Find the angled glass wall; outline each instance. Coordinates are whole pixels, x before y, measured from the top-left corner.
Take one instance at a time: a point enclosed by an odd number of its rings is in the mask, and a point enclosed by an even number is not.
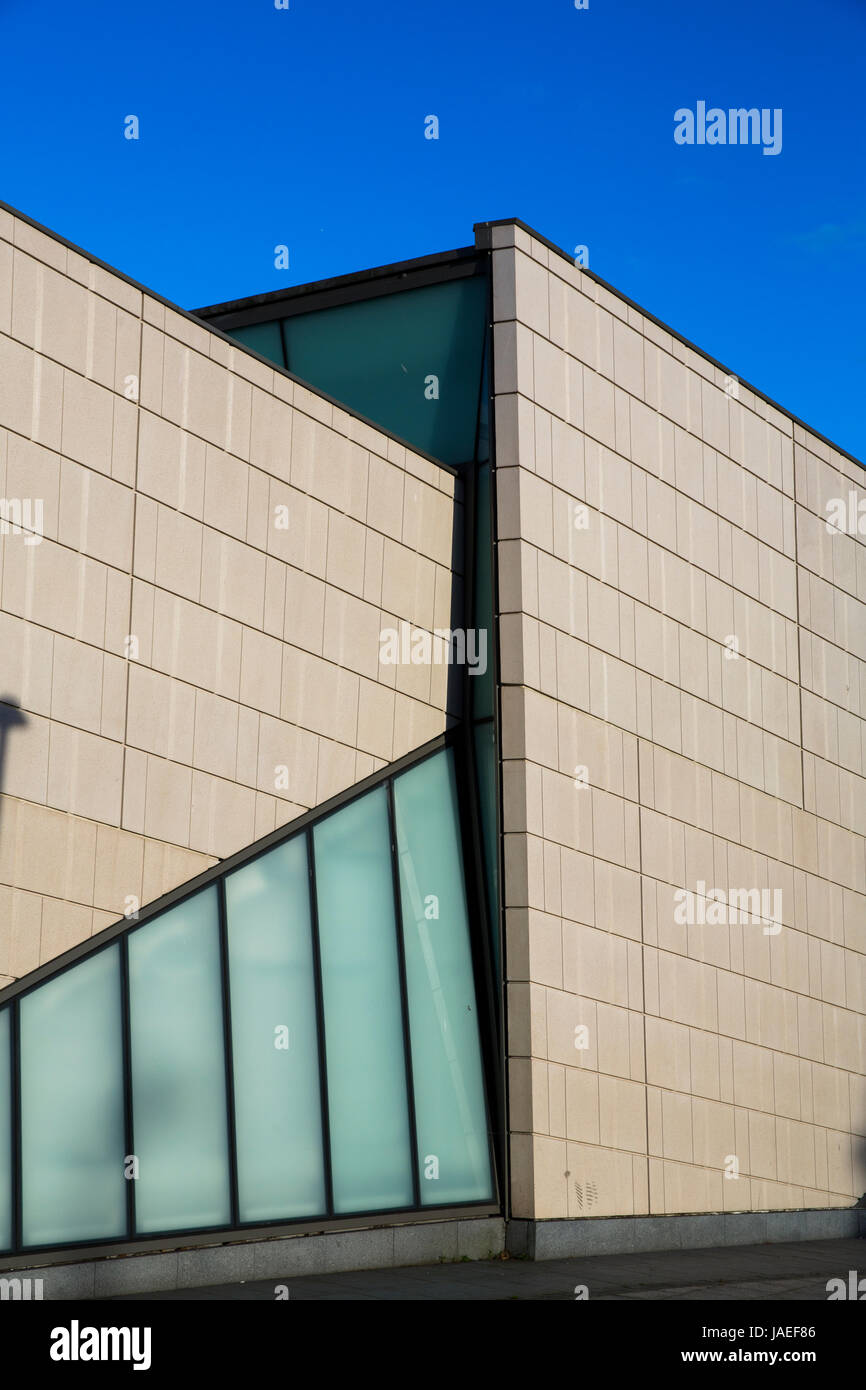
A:
[[[493,473],[490,398],[492,366],[489,259],[476,256],[428,271],[412,265],[399,275],[347,277],[340,285],[306,286],[304,291],[199,310],[208,322],[388,430],[461,472],[464,480],[464,552],[473,561],[466,579],[464,624],[485,641],[486,661],[467,683],[464,712],[471,729],[473,780],[482,844],[484,892],[489,923],[491,967],[500,986],[502,945],[499,903],[499,792],[494,596]],[[417,283],[432,272],[435,283]]]
[[[413,1178],[401,979],[391,861],[391,844],[386,787],[378,788],[321,822],[313,830],[320,939],[335,1212],[397,1208],[413,1205]]]
[[[486,326],[488,286],[486,276],[477,274],[417,288],[409,288],[268,321],[225,328],[227,333],[316,388],[442,462],[456,467],[474,461]]]
[[[453,751],[443,746],[365,790],[208,873],[136,925],[122,923],[32,986],[20,981],[0,995],[0,1251],[43,1249],[346,1215],[493,1202],[494,1186]]]
[[[458,826],[457,790],[452,762],[434,757],[396,780],[393,789],[414,1092],[422,1205],[483,1199],[489,1191],[489,1169],[478,1015],[475,1002],[466,895],[462,871]]]

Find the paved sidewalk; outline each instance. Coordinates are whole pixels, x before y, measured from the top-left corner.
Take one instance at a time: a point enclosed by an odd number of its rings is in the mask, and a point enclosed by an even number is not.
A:
[[[849,1269],[866,1278],[866,1240],[852,1239],[675,1251],[636,1255],[598,1256],[538,1262],[505,1259],[285,1278],[290,1300],[438,1301],[572,1301],[577,1285],[586,1285],[590,1300],[666,1300],[827,1301],[826,1281],[839,1276],[847,1281]],[[193,1300],[274,1300],[279,1279],[140,1295],[124,1295],[110,1301]]]

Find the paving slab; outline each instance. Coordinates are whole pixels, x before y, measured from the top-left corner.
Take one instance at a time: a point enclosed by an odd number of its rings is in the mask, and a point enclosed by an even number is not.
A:
[[[592,1300],[670,1300],[827,1301],[827,1279],[846,1276],[853,1269],[866,1276],[866,1241],[854,1239],[716,1247],[643,1254],[585,1256],[534,1262],[519,1258],[446,1262],[433,1265],[302,1276],[296,1275],[205,1287],[121,1294],[110,1301],[195,1300],[275,1300],[276,1285],[285,1284],[293,1301],[490,1301],[505,1300],[538,1301],[574,1300],[576,1286],[585,1285]]]

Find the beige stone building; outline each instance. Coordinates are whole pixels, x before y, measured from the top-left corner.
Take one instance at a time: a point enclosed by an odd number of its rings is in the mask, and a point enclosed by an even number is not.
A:
[[[863,468],[523,228],[492,228],[504,832],[513,1204],[516,1215],[545,1218],[850,1207],[866,1188],[866,981],[864,662],[866,652],[866,569],[863,534],[831,528],[832,499],[865,498]],[[724,895],[767,889],[768,921],[701,922],[701,901],[713,888]],[[678,889],[701,895],[692,914],[679,912]]]
[[[0,219],[0,1266],[50,1266],[57,1287],[85,1294],[314,1270],[524,1250],[533,1256],[855,1233],[866,1180],[866,563],[863,467],[517,222],[479,225],[467,249],[186,314],[8,208]],[[210,1062],[182,1030],[185,997],[193,1029],[214,1029]],[[284,1066],[253,1020],[287,1033]],[[351,1094],[367,1084],[371,1131]],[[45,1159],[50,1110],[60,1153]]]

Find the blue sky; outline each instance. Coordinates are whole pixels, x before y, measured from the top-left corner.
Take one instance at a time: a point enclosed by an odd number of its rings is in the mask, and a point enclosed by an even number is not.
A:
[[[289,10],[276,10],[273,0],[149,0],[145,3],[0,0],[0,41],[5,63],[0,95],[0,198],[187,308],[471,243],[473,222],[516,215],[566,249],[585,243],[593,270],[850,452],[866,460],[866,285],[866,139],[862,105],[866,0],[728,0],[711,5],[663,0],[593,0],[581,11],[569,0],[442,0],[431,6],[400,0],[290,0]],[[673,112],[701,101],[716,107],[782,108],[782,153],[764,156],[760,146],[676,145]],[[289,270],[274,269],[274,246],[289,246]],[[124,117],[139,117],[139,140],[124,139]],[[424,118],[439,117],[439,140],[424,139]]]

